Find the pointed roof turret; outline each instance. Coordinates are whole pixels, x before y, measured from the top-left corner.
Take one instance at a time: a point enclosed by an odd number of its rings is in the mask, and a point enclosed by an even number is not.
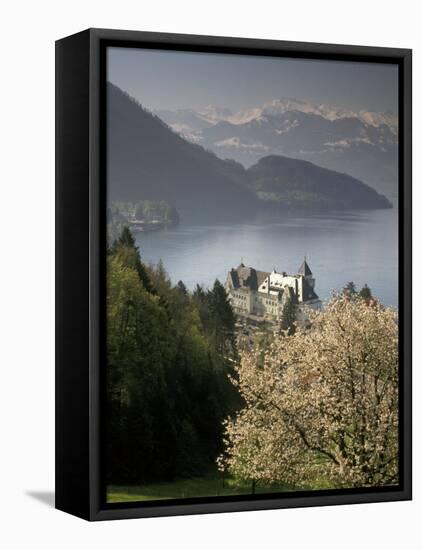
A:
[[[305,255],[304,260],[299,269],[298,272],[299,275],[308,276],[312,276],[312,272],[306,260],[306,256]]]

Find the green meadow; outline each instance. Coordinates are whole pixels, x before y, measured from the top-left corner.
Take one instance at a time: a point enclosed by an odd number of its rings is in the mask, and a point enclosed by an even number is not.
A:
[[[122,486],[120,485],[110,485],[107,489],[107,502],[111,503],[159,500],[182,498],[207,497],[215,497],[252,494],[254,492],[258,494],[292,491],[295,488],[284,484],[277,484],[266,486],[257,484],[254,489],[251,483],[240,482],[229,477],[223,478],[220,476],[207,476],[182,479],[178,479],[170,482],[152,483],[141,485]]]

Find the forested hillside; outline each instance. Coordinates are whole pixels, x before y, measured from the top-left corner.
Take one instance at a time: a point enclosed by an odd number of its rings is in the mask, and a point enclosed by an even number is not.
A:
[[[215,467],[215,460],[222,447],[222,421],[242,404],[236,389],[232,386],[227,375],[233,373],[233,362],[237,356],[234,331],[235,320],[223,287],[217,280],[210,291],[199,287],[192,293],[187,292],[182,282],[173,287],[162,265],[152,268],[144,265],[130,232],[126,227],[108,252],[107,280],[107,483],[145,483],[157,480],[170,480],[174,477],[202,475]]]
[[[386,198],[364,183],[348,175],[324,168],[307,161],[275,155],[265,157],[248,169],[249,188],[257,192],[259,198],[284,208],[329,209],[367,209],[390,208],[391,204]]]

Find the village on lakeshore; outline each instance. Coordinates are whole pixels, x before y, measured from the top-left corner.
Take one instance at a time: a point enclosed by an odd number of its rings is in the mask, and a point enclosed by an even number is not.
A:
[[[131,202],[113,201],[109,210],[109,218],[111,224],[124,225],[128,226],[134,234],[145,232],[152,232],[172,226],[176,226],[180,220],[177,210],[165,201],[142,200],[135,202]]]

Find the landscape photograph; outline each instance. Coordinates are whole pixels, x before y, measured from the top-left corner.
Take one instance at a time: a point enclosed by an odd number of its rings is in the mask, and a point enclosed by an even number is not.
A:
[[[174,499],[213,499],[319,491],[393,487],[399,484],[399,297],[398,209],[399,203],[398,66],[391,64],[146,49],[131,47],[107,47],[106,100],[107,268],[106,276],[105,455],[106,499],[108,503],[150,502]]]

